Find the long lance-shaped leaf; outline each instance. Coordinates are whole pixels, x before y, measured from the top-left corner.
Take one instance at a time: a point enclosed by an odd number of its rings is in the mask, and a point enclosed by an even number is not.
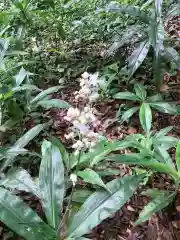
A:
[[[38,187],[32,179],[30,175],[25,169],[19,168],[12,168],[6,175],[4,179],[0,180],[0,185],[13,190],[16,189],[21,191],[30,192],[37,196],[37,197],[41,198],[39,189]]]
[[[143,103],[140,108],[139,117],[140,118],[141,126],[142,126],[144,131],[147,133],[149,133],[150,129],[151,129],[152,121],[152,114],[151,109],[148,103]]]
[[[132,54],[128,59],[129,76],[129,78],[132,76],[142,63],[145,58],[146,57],[149,50],[150,45],[149,42],[150,41],[145,41],[141,42],[139,46],[134,50]]]
[[[106,11],[111,12],[118,12],[128,14],[131,16],[137,17],[141,20],[146,23],[149,23],[151,21],[151,17],[146,14],[146,12],[145,12],[138,7],[139,6],[126,5],[122,5],[110,3],[106,8]]]
[[[14,152],[14,155],[12,157],[8,157],[5,161],[1,168],[1,172],[2,171],[10,164],[12,164],[15,158],[15,157],[19,155],[19,150],[22,149],[33,139],[45,128],[46,124],[39,124],[37,125],[24,134],[21,138],[19,138],[11,149],[12,152]]]
[[[58,147],[57,147],[53,145],[49,142],[45,140],[42,145],[42,160],[40,168],[39,180],[39,184],[41,192],[42,199],[42,203],[48,222],[53,228],[57,229],[58,226],[60,221],[60,217],[62,209],[62,205],[64,196],[64,169],[62,157]]]
[[[104,191],[98,191],[93,194],[88,198],[80,209],[77,214],[75,214],[70,225],[68,232],[68,238],[77,238],[89,232],[93,228],[106,218],[110,216],[124,205],[129,199],[131,197],[141,181],[142,181],[145,175],[131,176],[127,176],[122,178],[116,179],[108,183],[107,186],[111,193]]]
[[[145,206],[141,213],[140,212],[139,218],[136,222],[136,225],[140,224],[145,221],[151,218],[153,214],[157,213],[158,212],[170,204],[173,200],[175,196],[175,193],[174,193],[170,195],[169,196],[164,194],[160,195],[155,198]]]
[[[45,90],[40,93],[34,98],[31,100],[30,104],[36,104],[37,102],[42,100],[46,97],[48,97],[46,96],[55,92],[56,92],[60,91],[58,90],[62,88],[61,86],[55,86],[50,88],[49,88]]]
[[[166,164],[157,162],[153,160],[147,159],[144,158],[142,154],[125,154],[127,155],[121,154],[123,155],[116,155],[107,157],[108,160],[112,160],[119,163],[130,164],[134,165],[138,165],[143,166],[162,173],[166,173],[172,176],[173,178],[180,179],[180,175],[174,168],[169,166]]]
[[[166,16],[166,20],[167,20],[172,17],[178,15],[180,15],[180,4],[179,3],[175,5],[174,5],[172,9],[169,10]]]
[[[169,60],[174,62],[176,65],[178,70],[180,70],[180,56],[178,52],[173,48],[171,47],[167,47],[169,48],[165,48],[166,56]]]
[[[124,33],[124,35],[115,39],[113,43],[109,48],[107,52],[108,57],[109,56],[112,56],[116,51],[117,53],[117,50],[123,46],[131,41],[133,36],[136,34],[137,34],[138,29],[135,27],[131,29]]]
[[[155,7],[156,15],[157,17],[161,17],[162,11],[162,2],[164,1],[160,0],[155,0]]]
[[[179,141],[176,148],[176,162],[179,173],[180,171],[180,141]]]
[[[55,235],[47,224],[43,222],[43,220],[27,205],[18,197],[14,195],[9,191],[5,189],[1,188],[0,189],[0,220],[11,229],[19,235],[23,237],[28,240],[35,240],[40,239],[45,240],[52,239],[54,235]]]

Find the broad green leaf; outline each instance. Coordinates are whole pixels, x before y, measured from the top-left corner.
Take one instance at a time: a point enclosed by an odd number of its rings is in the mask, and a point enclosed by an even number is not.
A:
[[[171,167],[166,164],[157,162],[154,160],[148,159],[144,157],[144,159],[142,154],[123,154],[119,155],[109,156],[107,158],[108,160],[112,160],[119,163],[130,164],[134,165],[138,165],[143,166],[162,173],[166,173],[179,180],[180,176],[176,170],[172,167]]]
[[[40,124],[36,125],[36,126],[32,128],[28,131],[20,138],[17,141],[14,145],[16,147],[23,148],[32,140],[45,128],[46,124]]]
[[[149,189],[145,191],[144,191],[140,194],[148,197],[155,198],[163,195],[163,196],[168,193],[167,192],[165,189],[164,191],[156,188],[152,188],[154,189]]]
[[[103,176],[113,176],[111,175],[115,176],[113,175],[119,175],[121,171],[117,169],[112,168],[108,168],[106,167],[105,169],[101,170],[97,170],[95,171],[99,174],[98,175],[102,177]]]
[[[66,35],[65,32],[64,28],[63,28],[62,24],[59,23],[57,26],[57,30],[59,37],[60,37],[64,40]]]
[[[143,10],[144,9],[150,5],[151,5],[152,2],[154,2],[154,0],[148,0],[142,5],[141,10]]]
[[[167,127],[162,129],[158,132],[154,134],[156,135],[153,135],[157,138],[165,136],[166,134],[170,132],[173,128],[173,126],[169,126]]]
[[[40,91],[40,90],[37,86],[30,84],[24,84],[21,86],[19,86],[12,88],[13,93],[14,92],[25,91],[25,90],[36,91]]]
[[[161,160],[159,161],[167,164],[170,165],[168,166],[174,167],[174,164],[169,154],[165,148],[158,146],[156,146],[155,155],[156,160]]]
[[[140,101],[140,100],[134,93],[126,91],[127,92],[120,92],[114,95],[113,98],[117,99],[121,99],[133,101]]]
[[[180,7],[179,3],[175,5],[172,7],[173,8],[169,10],[166,16],[166,18],[167,20],[172,17],[178,15],[180,15]]]
[[[162,11],[162,4],[163,0],[155,0],[155,5],[156,17],[161,17]]]
[[[180,69],[180,56],[178,52],[173,48],[172,47],[168,47],[166,48],[165,49],[165,50],[167,54],[167,58],[172,62],[173,61],[176,65],[179,71]]]
[[[50,99],[48,100],[43,100],[38,102],[37,105],[41,106],[47,109],[52,108],[69,108],[71,105],[65,101],[58,99]]]
[[[64,195],[64,169],[62,157],[60,152],[58,148],[49,142],[45,140],[42,145],[42,159],[40,167],[39,180],[39,185],[41,193],[42,199],[42,203],[46,216],[49,225],[56,229],[57,229],[58,226],[60,222],[60,217],[62,210],[62,206]]]
[[[150,129],[151,129],[152,119],[152,114],[151,109],[148,103],[143,103],[140,108],[139,116],[141,124],[141,127],[142,125],[144,131],[147,133],[149,133]]]
[[[56,92],[60,91],[58,90],[62,88],[61,86],[53,86],[55,87],[51,87],[45,90],[40,93],[34,98],[31,100],[30,104],[34,104],[37,103],[37,102],[42,100],[46,97],[48,97],[46,96],[55,92]]]
[[[128,121],[131,116],[140,109],[138,108],[140,107],[133,107],[129,109],[124,112],[121,117],[121,121],[122,123]]]
[[[4,179],[0,180],[0,185],[13,190],[17,189],[17,190],[21,191],[30,192],[37,196],[37,197],[41,198],[39,189],[38,187],[32,179],[29,173],[25,170],[21,168],[12,168],[6,175]]]
[[[14,195],[9,191],[5,189],[1,188],[0,189],[0,220],[7,226],[19,235],[23,237],[28,240],[35,240],[39,239],[46,240],[51,237],[52,238],[53,238],[55,234],[54,234],[49,226],[45,223],[43,221],[35,212],[18,197]]]
[[[177,138],[170,136],[161,136],[163,137],[153,138],[153,144],[156,146],[161,145],[167,149],[172,148],[170,147],[175,147],[176,143],[177,145],[178,140]]]
[[[69,158],[69,154],[66,150],[66,149],[63,144],[57,137],[52,136],[51,135],[50,140],[52,143],[54,145],[58,147],[63,159],[65,166],[66,164],[66,166],[68,170],[70,166],[68,165],[70,165]]]
[[[77,175],[82,178],[84,178],[82,179],[86,182],[100,186],[106,189],[107,191],[107,187],[106,186],[99,175],[94,171],[92,169],[86,168],[86,169],[82,171],[78,171]]]
[[[168,103],[158,102],[154,103],[149,103],[149,105],[153,108],[154,108],[161,112],[171,114],[173,115],[177,113],[177,111],[176,106]]]
[[[10,155],[5,161],[3,165],[1,167],[1,171],[2,171],[8,166],[14,162],[15,157],[19,155],[20,153],[24,153],[28,151],[25,149],[24,151],[24,147],[33,139],[45,128],[46,124],[38,124],[23,135],[22,137],[18,139],[12,148],[11,148],[9,153]],[[11,156],[11,151],[13,154],[13,156]]]
[[[147,93],[144,86],[142,84],[138,83],[137,82],[134,86],[134,89],[136,94],[140,99],[144,101],[146,99]]]
[[[176,163],[179,173],[180,171],[180,141],[179,141],[176,148]]]
[[[151,96],[146,99],[150,102],[159,102],[163,100],[161,95],[160,94],[156,94],[156,95]]]
[[[126,148],[130,146],[130,145],[129,141],[123,140],[125,141],[114,142],[107,144],[107,146],[103,149],[97,149],[97,151],[95,151],[86,155],[84,159],[82,158],[79,160],[83,162],[84,160],[87,161],[87,158],[90,162],[90,166],[92,167],[97,164],[104,159],[106,155],[107,155],[111,152],[121,150]]]
[[[134,27],[130,29],[128,29],[127,33],[126,31],[122,37],[117,36],[119,37],[116,39],[115,40],[108,50],[107,51],[107,55],[110,56],[111,56],[120,48],[131,41],[133,36],[136,34],[137,34],[138,28],[137,30],[136,26],[132,26]]]
[[[136,225],[141,224],[143,222],[144,222],[152,217],[152,215],[158,212],[170,204],[173,200],[176,194],[174,193],[168,196],[161,195],[155,198],[145,206],[141,213],[140,212],[139,218],[136,222]]]
[[[145,12],[138,7],[139,6],[127,5],[123,4],[123,5],[111,3],[107,6],[106,11],[110,11],[123,13],[128,14],[131,16],[137,17],[141,20],[146,23],[149,23],[150,19],[151,21],[151,17],[150,17],[145,13],[147,12]]]
[[[87,233],[93,228],[99,224],[105,219],[110,216],[124,205],[129,199],[131,197],[141,181],[144,179],[144,173],[143,175],[133,176],[128,176],[121,178],[116,179],[108,183],[107,186],[111,193],[104,191],[97,191],[88,198],[77,213],[74,216],[71,221],[68,231],[68,238],[76,238],[82,236]]]
[[[149,41],[144,41],[140,43],[138,47],[134,50],[130,57],[126,60],[128,60],[129,78],[131,78],[132,76],[136,71],[142,63],[143,61],[146,57],[148,53],[149,49],[150,46]]]
[[[73,193],[72,200],[73,202],[82,203],[86,202],[85,201],[93,192],[89,190],[85,189],[78,189]]]
[[[19,75],[16,75],[15,79],[16,83],[16,86],[19,86],[24,80],[27,75],[27,72],[26,71],[23,67],[19,70],[21,71],[17,74]]]
[[[164,26],[162,21],[154,22],[152,20],[152,22],[149,26],[148,32],[149,36],[149,40],[150,40],[152,47],[153,45],[155,57],[155,60],[156,62],[159,56],[160,51],[164,49],[164,44],[163,46],[164,38]]]

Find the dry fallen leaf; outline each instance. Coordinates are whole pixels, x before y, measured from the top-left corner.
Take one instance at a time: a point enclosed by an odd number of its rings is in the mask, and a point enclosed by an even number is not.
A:
[[[128,134],[136,134],[137,133],[137,129],[133,127],[129,127],[128,131],[127,129]]]

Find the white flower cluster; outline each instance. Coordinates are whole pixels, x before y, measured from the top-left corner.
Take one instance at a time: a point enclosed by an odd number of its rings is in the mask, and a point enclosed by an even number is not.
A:
[[[90,74],[86,72],[85,71],[82,75],[82,78],[80,80],[80,85],[81,89],[80,90],[75,92],[75,99],[78,100],[80,98],[87,100],[92,103],[96,101],[99,97],[99,92],[98,94],[99,89],[98,78],[98,73],[92,74]]]
[[[66,140],[67,139],[71,139],[75,141],[72,147],[72,148],[76,149],[75,155],[76,154],[77,154],[82,150],[86,151],[85,150],[93,148],[97,143],[99,140],[99,134],[92,131],[90,128],[91,125],[95,127],[100,124],[99,123],[99,122],[96,118],[93,113],[93,109],[89,106],[86,106],[83,111],[81,111],[77,108],[69,108],[67,115],[63,118],[66,120],[72,123],[73,125],[72,131],[67,135],[65,135]],[[74,139],[78,138],[78,140]]]

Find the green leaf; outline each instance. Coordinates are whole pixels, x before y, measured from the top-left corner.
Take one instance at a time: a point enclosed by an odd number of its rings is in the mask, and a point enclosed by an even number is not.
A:
[[[117,99],[121,99],[135,101],[140,101],[140,100],[134,93],[126,91],[127,92],[120,92],[114,95],[113,98]]]
[[[152,47],[153,45],[155,57],[155,61],[157,61],[159,56],[160,51],[164,49],[164,44],[163,46],[164,38],[164,26],[162,21],[157,21],[159,22],[152,22],[149,26],[148,32],[149,36],[149,40],[150,40]]]
[[[167,164],[171,167],[174,167],[174,164],[169,154],[165,148],[158,146],[158,147],[156,146],[155,156],[156,160],[159,160],[159,155],[160,157],[160,161]]]
[[[37,102],[42,100],[50,94],[60,91],[58,90],[62,88],[61,86],[53,86],[55,87],[51,87],[45,90],[40,93],[34,98],[31,100],[30,104],[36,104]]]
[[[159,102],[163,100],[161,95],[160,94],[156,94],[156,95],[151,96],[146,99],[150,102]]]
[[[170,204],[173,200],[176,194],[174,193],[168,196],[161,195],[155,198],[145,206],[141,213],[140,212],[139,219],[136,221],[136,225],[141,224],[143,222],[144,222],[152,217],[152,215],[161,210]]]
[[[20,138],[19,138],[11,149],[11,152],[13,152],[13,156],[8,157],[4,163],[1,167],[1,171],[2,171],[8,166],[13,163],[14,160],[16,156],[17,156],[21,153],[27,152],[27,150],[24,151],[24,147],[33,139],[45,128],[46,124],[38,124],[27,132]]]
[[[155,5],[156,17],[161,17],[162,11],[162,4],[163,0],[155,0]]]
[[[57,27],[57,31],[59,36],[60,37],[64,40],[66,35],[63,27],[62,24],[59,23]]]
[[[159,132],[155,133],[154,137],[159,138],[159,137],[163,137],[173,129],[173,126],[168,126],[168,127],[161,129]]]
[[[141,126],[142,126],[144,131],[147,133],[149,133],[150,129],[151,129],[152,119],[152,114],[151,109],[148,103],[143,103],[140,108],[139,119],[140,117]]]
[[[13,190],[17,189],[17,190],[21,191],[30,192],[37,196],[39,198],[41,198],[39,189],[38,187],[32,179],[30,175],[26,170],[19,168],[11,168],[6,175],[4,179],[0,180],[0,185]]]
[[[180,141],[179,141],[176,148],[176,163],[179,173],[180,171]]]
[[[122,123],[129,120],[129,119],[133,114],[139,110],[139,107],[133,107],[129,109],[124,112],[121,117],[121,123]]]
[[[38,239],[47,240],[47,236],[53,238],[53,235],[52,231],[49,226],[45,223],[43,221],[34,211],[19,198],[14,195],[10,194],[12,193],[7,190],[2,188],[0,188],[0,220],[11,229],[19,235],[23,237],[28,240],[36,240]]]
[[[131,16],[137,17],[141,20],[146,23],[150,23],[148,22],[152,19],[145,13],[147,12],[142,11],[138,6],[128,5],[123,4],[123,5],[118,4],[110,3],[108,7],[105,9],[108,11],[118,12],[128,14]]]
[[[116,179],[108,183],[107,186],[111,193],[104,191],[97,191],[88,198],[77,213],[76,213],[72,219],[70,226],[68,230],[68,238],[76,238],[81,236],[89,232],[93,228],[102,222],[102,221],[110,216],[124,205],[129,199],[131,197],[141,181],[144,179],[144,173],[143,175],[133,176],[128,176],[121,178]]]
[[[65,101],[58,99],[51,99],[49,100],[43,100],[38,102],[37,105],[41,106],[47,109],[52,108],[69,108],[71,105]]]
[[[166,164],[157,162],[153,160],[147,159],[141,154],[122,154],[120,155],[108,156],[107,158],[108,160],[112,160],[119,163],[122,163],[130,165],[138,165],[143,166],[162,173],[166,173],[179,180],[180,176],[176,170],[172,167],[171,167]]]
[[[72,200],[73,202],[82,203],[86,202],[85,201],[93,192],[89,190],[85,189],[78,189],[73,193]]]
[[[15,78],[16,84],[16,86],[19,86],[24,80],[27,75],[27,74],[26,70],[22,67],[21,66],[20,73],[19,71],[18,76],[17,74]]]
[[[129,78],[133,77],[132,76],[136,71],[142,63],[143,61],[146,57],[148,53],[150,45],[148,40],[141,42],[138,47],[134,50],[130,57],[127,59],[128,63],[129,73]]]
[[[140,194],[148,197],[155,198],[163,195],[163,196],[168,193],[167,192],[166,190],[163,191],[159,189],[155,188],[151,189],[149,189],[145,191],[144,191]]]
[[[46,124],[40,124],[36,125],[36,126],[32,128],[28,131],[20,138],[17,141],[14,145],[14,147],[23,148],[32,140],[45,128]]]
[[[36,91],[40,91],[40,90],[37,86],[30,84],[23,84],[22,86],[18,86],[11,89],[13,92],[26,91],[24,90]]]
[[[56,229],[57,229],[58,226],[60,222],[60,217],[62,209],[62,205],[64,196],[64,168],[61,154],[58,148],[49,142],[45,140],[44,139],[42,146],[42,159],[40,167],[39,180],[39,186],[41,191],[42,199],[42,203],[49,225]]]
[[[138,28],[137,30],[136,26],[132,26],[134,27],[130,29],[128,29],[127,33],[126,31],[122,37],[117,36],[119,37],[116,39],[115,40],[108,50],[107,49],[107,54],[108,56],[112,56],[115,52],[117,52],[119,48],[120,48],[131,41],[135,34],[137,34]]]
[[[168,47],[166,48],[165,49],[165,50],[167,57],[170,61],[173,61],[176,65],[177,69],[180,70],[180,56],[178,52],[173,48],[172,47]]]
[[[139,98],[144,101],[146,99],[147,93],[144,86],[142,84],[136,83],[134,86],[134,88],[135,92],[138,97]]]
[[[173,8],[169,10],[166,16],[166,18],[167,20],[172,17],[178,15],[180,15],[180,7],[179,3],[175,5],[172,7]]]
[[[153,138],[153,144],[156,146],[161,145],[167,149],[174,147],[175,147],[175,146],[177,143],[178,139],[174,137],[170,136],[161,136],[163,137]]]
[[[82,178],[83,178],[84,181],[89,183],[97,185],[106,189],[107,191],[107,187],[106,186],[98,174],[94,171],[92,169],[86,168],[86,169],[82,171],[78,171],[77,175]]]
[[[58,147],[63,159],[65,166],[66,164],[67,170],[70,166],[68,165],[70,164],[69,161],[69,154],[66,150],[66,149],[63,144],[57,137],[52,136],[51,135],[50,140],[52,143],[54,145]]]
[[[149,103],[149,104],[151,107],[156,109],[161,112],[171,114],[173,115],[177,113],[177,111],[176,106],[168,103],[158,102],[156,103]]]

